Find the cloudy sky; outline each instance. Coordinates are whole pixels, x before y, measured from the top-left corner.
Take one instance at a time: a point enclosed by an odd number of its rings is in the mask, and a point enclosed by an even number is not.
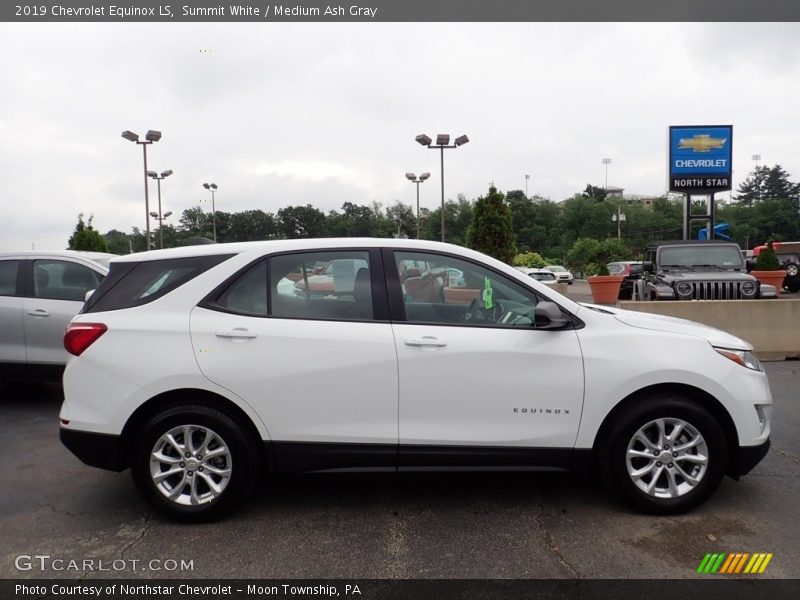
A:
[[[0,24],[0,191],[4,217],[0,250],[64,248],[79,213],[92,214],[98,230],[145,228],[141,148],[119,137],[122,131],[162,130],[164,138],[148,150],[149,169],[175,171],[162,185],[165,212],[207,205],[203,181],[218,183],[217,209],[231,211],[257,208],[273,212],[288,204],[312,204],[327,212],[346,202],[414,203],[415,191],[403,173],[430,171],[433,177],[421,189],[422,205],[433,208],[440,202],[439,155],[414,143],[415,134],[468,134],[470,143],[445,155],[446,195],[476,198],[493,182],[503,191],[525,188],[525,174],[530,174],[529,191],[558,201],[582,190],[586,183],[604,185],[603,157],[609,157],[608,183],[635,194],[662,194],[666,187],[668,125],[734,124],[734,185],[753,168],[752,154],[761,154],[763,164],[780,164],[800,181],[800,24],[430,24],[410,23],[328,24],[246,23],[224,24]]]

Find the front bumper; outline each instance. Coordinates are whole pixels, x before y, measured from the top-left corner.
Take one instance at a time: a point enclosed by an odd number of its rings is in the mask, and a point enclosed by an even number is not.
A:
[[[119,472],[129,467],[128,458],[124,451],[121,436],[91,432],[72,430],[62,427],[59,434],[61,442],[83,462],[90,466]]]
[[[748,474],[768,453],[771,443],[768,438],[764,443],[756,446],[739,446],[733,461],[731,461],[729,474],[732,478],[737,479],[742,476]]]

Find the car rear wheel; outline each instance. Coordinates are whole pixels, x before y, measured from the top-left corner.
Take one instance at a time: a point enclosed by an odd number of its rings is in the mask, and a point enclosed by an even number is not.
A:
[[[131,466],[133,480],[148,502],[157,510],[171,519],[186,522],[195,522],[211,520],[226,514],[247,496],[252,489],[259,470],[259,455],[257,445],[237,422],[218,410],[202,405],[184,405],[168,409],[152,418],[144,427],[134,450]]]
[[[600,469],[607,486],[639,510],[654,514],[675,514],[687,511],[701,504],[716,490],[724,474],[727,457],[725,438],[720,426],[702,406],[685,397],[675,394],[660,394],[647,397],[632,410],[627,411],[611,430],[599,452]]]

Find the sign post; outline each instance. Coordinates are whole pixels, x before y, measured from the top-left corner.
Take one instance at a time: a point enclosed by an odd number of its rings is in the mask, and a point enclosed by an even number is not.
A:
[[[713,239],[715,214],[715,192],[732,190],[732,125],[720,125],[716,126],[669,126],[669,191],[685,194],[683,238],[688,240],[691,235],[691,221],[696,220],[708,221],[708,239]],[[691,215],[691,197],[698,194],[710,195],[707,213],[703,215]]]

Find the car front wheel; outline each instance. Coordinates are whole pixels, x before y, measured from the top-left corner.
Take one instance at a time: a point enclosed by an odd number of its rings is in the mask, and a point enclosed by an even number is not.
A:
[[[131,468],[134,481],[148,502],[157,510],[169,518],[185,522],[207,521],[225,515],[249,494],[256,479],[259,460],[258,448],[238,423],[220,411],[206,406],[188,405],[173,407],[155,416],[147,423],[138,439],[132,459]]]
[[[719,425],[703,407],[687,398],[673,394],[647,397],[639,406],[629,411],[612,429],[599,455],[600,465],[606,484],[636,508],[652,514],[675,514],[685,512],[701,504],[716,490],[724,474],[727,457],[724,435]]]

